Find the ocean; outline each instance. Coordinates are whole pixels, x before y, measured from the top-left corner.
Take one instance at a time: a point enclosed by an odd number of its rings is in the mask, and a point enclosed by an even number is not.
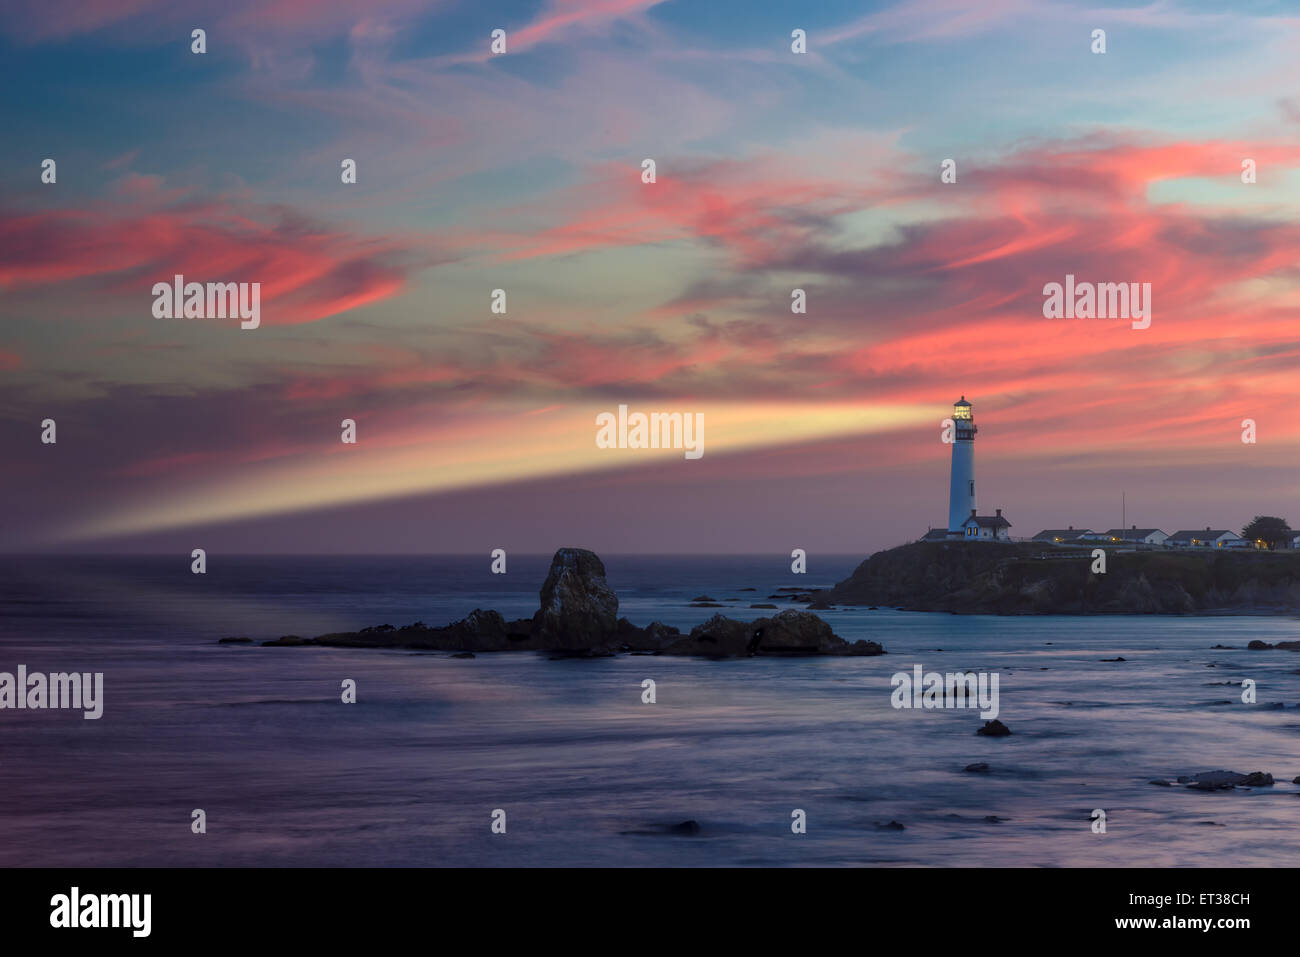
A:
[[[509,556],[508,575],[493,576],[488,555],[467,557],[208,557],[208,574],[191,575],[189,557],[0,558],[0,672],[104,672],[103,718],[85,721],[80,711],[0,710],[0,866],[1291,866],[1300,853],[1300,656],[1297,652],[1244,650],[1247,642],[1298,639],[1296,618],[996,617],[837,609],[820,613],[842,638],[881,641],[889,654],[870,658],[702,660],[655,655],[561,661],[526,652],[461,658],[405,651],[217,645],[217,638],[242,634],[258,640],[420,620],[439,626],[482,606],[519,618],[534,612],[550,556]],[[810,557],[808,575],[792,575],[787,557],[763,557],[603,557],[623,614],[641,626],[655,619],[686,629],[720,610],[741,619],[774,614],[750,606],[783,588],[827,586],[848,575],[860,557]],[[894,709],[891,675],[923,669],[997,673],[1007,738],[980,737],[977,711]],[[1220,768],[1273,773],[1275,786],[1207,793],[1148,783]],[[1242,679],[1256,682],[1258,703],[1242,704]],[[720,600],[726,609],[687,607],[700,594]],[[339,700],[345,679],[356,681],[356,704]],[[206,834],[190,830],[195,808],[205,812]],[[643,680],[655,681],[655,703],[642,703]],[[492,833],[493,811],[505,811],[505,833]],[[792,832],[795,811],[803,811],[806,833]]]

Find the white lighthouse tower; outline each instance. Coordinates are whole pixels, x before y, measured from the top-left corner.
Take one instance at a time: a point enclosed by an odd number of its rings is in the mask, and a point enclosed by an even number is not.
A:
[[[974,474],[974,441],[977,430],[973,417],[971,404],[962,396],[955,404],[952,417],[955,425],[952,452],[948,533],[950,537],[963,536],[963,524],[975,513],[976,505]]]

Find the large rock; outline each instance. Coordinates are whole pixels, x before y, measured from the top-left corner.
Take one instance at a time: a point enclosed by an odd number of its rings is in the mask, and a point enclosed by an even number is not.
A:
[[[540,592],[541,605],[533,620],[534,630],[543,647],[563,650],[582,650],[602,647],[616,641],[618,626],[618,598],[606,581],[605,567],[597,555],[589,550],[576,548],[561,548],[554,555],[549,572]]]

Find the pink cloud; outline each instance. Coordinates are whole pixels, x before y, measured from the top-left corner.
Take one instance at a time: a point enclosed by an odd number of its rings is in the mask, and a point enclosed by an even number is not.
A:
[[[0,211],[0,285],[16,292],[77,280],[90,281],[101,291],[141,297],[147,308],[153,300],[146,295],[155,283],[183,274],[188,281],[261,282],[263,321],[270,325],[311,322],[396,296],[402,289],[416,246],[403,240],[364,238],[310,223],[282,208],[237,209],[216,200],[136,212],[104,204],[85,210],[56,210],[22,213]],[[154,194],[157,187],[149,177],[133,180]],[[140,191],[128,187],[127,198]]]

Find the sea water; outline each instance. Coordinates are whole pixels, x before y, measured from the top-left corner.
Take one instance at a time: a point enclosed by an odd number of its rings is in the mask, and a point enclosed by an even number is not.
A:
[[[1244,650],[1248,641],[1300,639],[1300,622],[1288,617],[995,617],[842,609],[819,612],[845,639],[870,638],[889,651],[881,657],[712,660],[651,656],[559,661],[527,651],[465,658],[404,651],[216,644],[225,635],[265,639],[420,620],[438,626],[484,606],[511,618],[531,615],[550,557],[510,556],[507,575],[491,575],[488,554],[469,557],[209,557],[207,575],[191,575],[187,555],[163,558],[7,558],[0,560],[0,670],[104,672],[103,717],[89,722],[78,711],[0,710],[0,866],[438,866],[962,865],[966,866],[1295,865],[1300,851],[1300,653]],[[849,574],[858,558],[811,556],[807,575],[791,575],[786,558],[603,556],[623,614],[641,626],[656,618],[686,630],[713,614],[759,618],[778,588],[827,586]],[[980,717],[973,711],[892,708],[890,676],[918,665],[928,671],[997,673],[1006,738],[979,737]],[[1148,783],[1217,768],[1273,773],[1276,786],[1209,793]],[[1257,704],[1243,704],[1241,682],[1255,681]],[[340,701],[345,679],[356,681],[357,703]],[[726,608],[691,608],[691,599],[708,595]],[[642,681],[655,680],[655,704],[643,703]],[[205,812],[206,834],[190,829],[195,809]],[[495,810],[505,810],[506,833],[491,831]],[[806,834],[791,830],[797,809],[806,815]],[[672,833],[690,819],[698,832]]]

